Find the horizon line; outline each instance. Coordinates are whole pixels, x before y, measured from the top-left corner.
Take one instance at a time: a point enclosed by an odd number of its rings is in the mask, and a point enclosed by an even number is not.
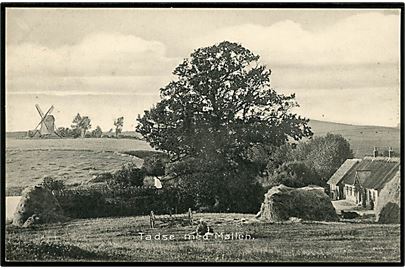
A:
[[[352,126],[365,127],[385,128],[400,129],[400,124],[399,122],[397,126],[389,126],[379,125],[361,124],[354,124],[338,122],[315,119],[308,118],[310,122],[311,121],[315,121],[327,123],[335,124]],[[5,133],[18,132],[28,132],[25,130],[6,130]],[[134,130],[124,130],[121,132],[137,132]]]

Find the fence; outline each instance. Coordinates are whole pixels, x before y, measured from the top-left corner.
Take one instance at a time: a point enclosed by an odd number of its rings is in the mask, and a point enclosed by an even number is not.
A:
[[[164,223],[170,223],[181,222],[181,223],[185,222],[189,225],[193,225],[193,215],[191,209],[192,208],[189,208],[187,213],[185,214],[179,214],[171,215],[173,214],[166,215],[156,216],[152,210],[150,213],[150,226],[151,228],[155,228],[157,220],[158,221],[160,221]]]

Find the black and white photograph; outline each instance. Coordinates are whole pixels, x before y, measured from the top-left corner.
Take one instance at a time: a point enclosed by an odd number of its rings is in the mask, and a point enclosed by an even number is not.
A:
[[[194,4],[190,3],[96,4],[2,3],[2,185],[2,265],[157,265],[206,265],[349,264],[403,265],[403,201],[401,160],[403,73],[403,3],[323,4]]]

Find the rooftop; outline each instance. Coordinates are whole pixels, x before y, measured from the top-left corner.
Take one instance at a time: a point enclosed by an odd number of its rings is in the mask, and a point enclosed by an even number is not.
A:
[[[347,159],[330,178],[327,183],[337,185],[349,171],[353,166],[361,161],[361,159]]]
[[[367,177],[365,177],[361,184],[365,188],[374,189],[379,190],[383,188],[386,183],[392,179],[399,170],[400,164],[400,158],[376,157],[367,157],[362,160],[351,167],[347,173],[342,177],[341,181],[346,184],[354,185],[355,179],[358,172],[368,171]]]

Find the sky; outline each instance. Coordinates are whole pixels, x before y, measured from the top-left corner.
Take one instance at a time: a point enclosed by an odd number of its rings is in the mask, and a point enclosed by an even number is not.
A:
[[[175,78],[172,73],[175,67],[195,49],[215,44],[225,40],[237,42],[261,56],[260,62],[272,70],[271,81],[273,88],[280,93],[286,94],[295,93],[297,102],[301,105],[293,111],[311,119],[363,125],[397,126],[400,121],[400,72],[399,68],[400,52],[400,10],[299,9],[122,9],[6,8],[6,131],[21,131],[35,128],[40,119],[34,105],[38,103],[44,112],[53,104],[57,127],[69,126],[77,113],[91,117],[93,128],[99,125],[104,131],[113,128],[113,119],[124,115],[124,130],[134,130],[137,116],[160,100],[159,90]]]

